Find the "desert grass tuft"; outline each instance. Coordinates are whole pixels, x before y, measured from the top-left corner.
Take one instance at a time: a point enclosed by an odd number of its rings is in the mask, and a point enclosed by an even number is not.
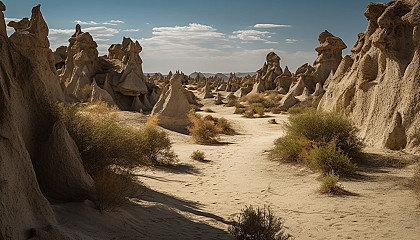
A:
[[[345,191],[344,190],[341,184],[339,184],[338,179],[339,181],[339,176],[334,173],[334,171],[332,171],[323,176],[321,176],[319,180],[321,183],[320,190],[319,188],[320,193],[325,194],[337,194],[335,195],[341,194]]]
[[[203,162],[205,161],[205,153],[199,150],[197,150],[193,152],[190,157],[191,157],[192,160]]]

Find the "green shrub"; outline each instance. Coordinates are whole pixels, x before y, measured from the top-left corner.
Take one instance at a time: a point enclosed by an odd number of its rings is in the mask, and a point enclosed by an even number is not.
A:
[[[191,157],[192,160],[199,161],[203,162],[205,160],[205,156],[204,152],[197,150],[193,152],[190,157]]]
[[[242,210],[242,211],[237,218],[227,230],[233,235],[235,239],[240,240],[282,240],[293,239],[289,234],[284,233],[283,226],[281,219],[274,216],[269,207],[265,207],[262,209],[259,208],[255,209],[251,206],[249,206]]]
[[[323,175],[320,179],[321,184],[320,188],[320,192],[324,194],[341,194],[344,190],[342,186],[338,184],[339,176],[335,175],[333,170],[324,176]]]
[[[264,107],[262,103],[252,103],[251,108],[252,111],[260,116],[263,116],[264,114]]]
[[[334,172],[340,175],[345,175],[354,174],[357,169],[357,165],[351,162],[351,159],[340,149],[336,146],[335,141],[333,141],[323,146],[319,146],[312,150],[310,156],[310,162],[312,167],[321,171],[322,173],[327,174],[331,172]]]
[[[306,161],[309,152],[312,148],[311,142],[303,137],[299,137],[288,135],[286,135],[275,140],[274,144],[274,148],[270,151],[270,158],[275,159],[279,159],[291,162],[302,162]]]
[[[304,137],[313,142],[322,145],[330,142],[334,140],[338,148],[339,148],[347,155],[352,158],[359,156],[363,145],[357,136],[357,129],[352,125],[350,121],[340,114],[333,112],[319,112],[314,109],[307,109],[303,114],[289,115],[289,123],[286,127],[286,131],[288,135]]]

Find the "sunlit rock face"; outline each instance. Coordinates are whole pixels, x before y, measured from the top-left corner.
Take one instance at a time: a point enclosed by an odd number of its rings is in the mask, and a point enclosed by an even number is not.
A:
[[[329,78],[326,92],[319,105],[320,109],[330,111],[341,111],[351,118],[354,123],[361,129],[361,135],[370,145],[392,149],[405,149],[418,153],[420,149],[420,59],[419,51],[420,45],[420,2],[409,0],[405,1],[392,1],[388,3],[372,3],[368,5],[365,15],[369,22],[368,26],[365,32],[358,35],[358,39],[351,50],[351,55],[344,57],[334,75]]]

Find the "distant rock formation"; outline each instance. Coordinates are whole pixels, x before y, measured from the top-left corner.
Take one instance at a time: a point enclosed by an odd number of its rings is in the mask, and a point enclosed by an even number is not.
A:
[[[341,39],[333,35],[327,31],[323,31],[319,36],[318,40],[320,44],[314,49],[318,52],[318,56],[314,63],[314,68],[308,64],[303,65],[297,69],[295,75],[289,80],[284,79],[283,82],[287,83],[292,82],[292,83],[288,92],[283,98],[280,103],[280,108],[286,110],[295,105],[308,106],[315,100],[321,98],[323,93],[323,86],[330,75],[335,73],[342,58],[342,50],[347,47]],[[279,78],[278,84],[281,86],[281,78]],[[281,91],[284,89],[282,86]]]
[[[252,92],[259,93],[259,92],[263,92],[267,90],[274,90],[276,87],[275,79],[279,76],[282,75],[283,71],[280,66],[280,57],[276,54],[273,52],[269,52],[266,57],[266,61],[261,69],[257,70],[256,81],[252,89]]]
[[[420,149],[420,34],[420,1],[403,1],[399,0],[386,3],[372,3],[368,5],[365,15],[369,22],[368,26],[365,32],[358,35],[358,39],[351,51],[351,55],[344,57],[335,73],[328,79],[326,92],[319,105],[319,109],[330,111],[341,111],[351,118],[356,125],[361,129],[360,133],[367,143],[376,147],[385,147],[391,149],[405,149],[419,153]]]
[[[188,113],[190,110],[190,104],[188,100],[188,93],[181,84],[183,77],[179,72],[177,72],[171,76],[169,87],[163,91],[158,101],[154,107],[152,111],[152,115],[157,115],[158,119],[158,124],[166,127],[173,128],[185,128],[189,123],[188,117]]]
[[[78,150],[63,124],[54,117],[49,106],[57,101],[62,101],[64,96],[53,63],[52,53],[49,49],[48,34],[48,27],[43,19],[39,5],[32,9],[32,16],[27,28],[19,29],[8,38],[1,29],[6,24],[2,13],[0,16],[0,154],[0,239],[70,239],[61,230],[56,227],[57,221],[48,199],[64,201],[83,200],[89,197],[94,190],[93,181],[83,168]],[[0,0],[0,12],[6,8]]]
[[[109,54],[106,56],[98,57],[97,44],[89,33],[82,32],[81,26],[77,24],[75,32],[69,40],[69,45],[63,55],[64,47],[58,48],[54,54],[55,61],[54,64],[60,76],[62,84],[65,86],[65,92],[67,97],[73,98],[72,102],[82,100],[83,89],[87,87],[95,88],[95,92],[91,93],[91,101],[99,97],[109,103],[116,104],[121,110],[143,111],[150,112],[160,95],[160,89],[154,83],[144,76],[142,68],[142,61],[139,54],[143,49],[138,42],[134,42],[129,38],[123,38],[122,44],[112,44],[109,49]],[[63,64],[62,60],[63,56],[66,60]],[[109,92],[106,95],[104,91]]]

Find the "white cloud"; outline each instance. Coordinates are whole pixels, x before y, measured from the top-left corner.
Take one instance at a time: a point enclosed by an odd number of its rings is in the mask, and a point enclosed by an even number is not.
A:
[[[128,32],[138,32],[141,30],[139,29],[125,29],[121,31]]]
[[[111,20],[104,22],[101,24],[107,25],[111,25],[116,26],[116,25],[125,23],[124,21],[120,20]]]
[[[119,31],[118,29],[110,28],[103,26],[96,26],[98,27],[94,27],[82,28],[83,33],[84,32],[89,32],[92,36],[93,38],[108,37],[112,37],[119,33]]]
[[[49,29],[49,35],[62,34],[71,35],[75,33],[75,30],[73,29],[55,29],[51,28],[53,29]]]
[[[100,23],[93,21],[86,21],[76,20],[72,22],[75,23],[83,25],[99,25]]]
[[[291,39],[287,38],[289,39],[285,39],[285,42],[291,44],[296,43],[294,42],[298,42],[299,41],[295,39]]]
[[[235,34],[229,37],[232,38],[237,38],[244,41],[265,41],[265,37],[266,39],[270,33],[270,32],[265,31],[251,30],[239,30],[232,33]]]
[[[291,25],[275,24],[256,24],[255,23],[254,28],[280,28],[278,27],[286,28],[291,27]]]
[[[6,17],[4,18],[5,20],[6,25],[11,21],[19,22],[21,19],[17,18],[10,18]]]

